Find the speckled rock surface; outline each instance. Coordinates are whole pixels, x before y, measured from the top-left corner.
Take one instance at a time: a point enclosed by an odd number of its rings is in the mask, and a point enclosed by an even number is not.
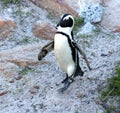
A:
[[[87,22],[79,31],[77,34],[77,36],[82,35],[87,35],[85,34],[90,35],[91,34],[97,29],[94,25],[89,22]]]
[[[99,4],[93,4],[95,5],[90,5],[85,8],[85,12],[84,10],[82,13],[85,19],[84,21],[87,23],[87,22],[96,23],[97,23],[101,21],[103,16],[104,10],[103,6]]]
[[[90,35],[91,34],[95,31],[97,31],[97,27],[95,25],[96,23],[100,23],[102,20],[104,13],[104,8],[101,4],[97,3],[92,2],[94,1],[90,2],[85,2],[84,0],[82,1],[77,2],[79,3],[79,6],[81,4],[79,11],[80,16],[84,18],[84,23],[85,23],[83,27],[81,28],[79,33],[77,34],[86,34]]]

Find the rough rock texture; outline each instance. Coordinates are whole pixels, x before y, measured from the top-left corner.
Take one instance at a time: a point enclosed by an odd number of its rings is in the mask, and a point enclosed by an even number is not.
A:
[[[18,72],[17,72],[19,68],[18,67],[18,66],[23,67],[27,67],[32,66],[36,64],[38,64],[37,55],[41,44],[40,43],[36,43],[36,44],[24,46],[18,46],[14,48],[13,49],[0,51],[0,73],[7,77],[11,77],[15,76]]]
[[[87,0],[89,1],[83,0],[78,0],[79,3],[80,1],[81,5],[83,3],[87,5],[88,4],[97,4],[95,3],[100,4],[104,3],[104,0]]]
[[[19,69],[18,66],[13,63],[5,61],[3,62],[0,61],[0,73],[2,77],[2,75],[7,78],[12,78],[16,76],[18,72],[16,71]],[[2,59],[2,56],[1,57]]]
[[[82,35],[86,35],[87,34],[88,35],[93,34],[91,33],[97,29],[94,25],[89,22],[87,22],[79,31],[77,34],[77,36]]]
[[[49,40],[53,39],[53,38],[55,34],[56,29],[55,28],[52,24],[51,26],[51,23],[46,21],[37,21],[33,26],[32,31],[35,36],[42,39],[49,39]]]
[[[14,48],[13,49],[0,51],[0,57],[1,57],[0,61],[3,62],[5,61],[14,62],[14,63],[19,65],[20,66],[26,66],[35,64],[37,61],[37,52],[36,50],[41,47],[40,46],[41,44],[39,43],[34,44],[33,45],[31,44],[26,46],[22,45],[23,46],[18,46]],[[35,57],[36,55],[36,59]]]
[[[101,25],[106,29],[114,32],[120,32],[120,20],[119,22],[120,18],[120,1],[116,0],[86,0],[88,1],[84,0],[79,0],[78,3],[79,7],[79,11],[77,10],[78,11],[80,15],[81,15],[85,14],[82,12],[87,12],[88,18],[84,20],[88,21],[86,20],[92,20],[90,19],[94,18],[96,22],[96,16],[97,18],[97,21],[100,20],[99,23],[101,20],[102,19]],[[102,14],[101,17],[99,15],[99,12],[101,12],[101,11],[95,13],[94,14],[93,16],[88,16],[92,14],[90,13],[89,10],[86,10],[86,8],[88,9],[88,7],[92,5],[96,5],[94,4],[99,4],[103,5],[105,10],[104,11],[104,17],[102,13],[101,13],[100,14]],[[100,17],[99,19],[98,17],[99,17]]]
[[[79,14],[64,1],[66,0],[30,0],[38,6],[40,6],[40,7],[45,9],[49,12],[55,15],[55,16],[59,16],[59,17],[64,14],[67,13],[69,13],[73,15],[73,16],[77,16]]]
[[[95,0],[90,0],[86,1],[84,0],[80,0],[78,1],[79,7],[79,15],[84,18],[84,23],[85,23],[82,29],[80,29],[80,34],[89,34],[87,35],[92,34],[93,31],[97,29],[96,28],[94,25],[91,24],[95,24],[101,22],[103,16],[104,10],[103,6],[99,3],[103,2],[98,0],[97,1]]]
[[[101,21],[103,16],[104,9],[102,5],[98,4],[93,4],[95,5],[90,5],[84,9],[86,10],[82,12],[84,18],[86,19],[84,20],[86,24],[88,22],[94,23],[97,23]]]
[[[78,2],[77,0],[70,0],[72,1],[68,0],[65,0],[66,3],[76,11],[78,12],[79,7]]]
[[[91,5],[99,4],[103,4],[104,2],[104,0],[78,0],[79,10],[79,12],[80,16],[82,12],[84,12],[87,7]]]
[[[10,18],[4,16],[0,16],[0,40],[4,40],[6,38],[10,37],[13,33],[13,31],[15,31],[17,25],[16,25],[15,21]]]
[[[120,32],[120,1],[118,0],[107,0],[109,1],[105,1],[105,11],[103,19],[101,25],[108,30],[116,32]]]

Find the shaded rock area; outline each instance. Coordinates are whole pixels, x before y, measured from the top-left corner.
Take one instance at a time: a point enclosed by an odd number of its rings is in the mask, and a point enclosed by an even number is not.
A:
[[[68,89],[68,90],[63,93],[59,93],[58,89],[62,87],[61,81],[65,78],[65,73],[59,69],[55,59],[53,51],[46,56],[42,61],[38,61],[38,54],[42,47],[50,41],[53,37],[56,30],[55,28],[56,24],[59,20],[60,15],[66,12],[72,13],[74,16],[78,15],[76,8],[78,8],[77,4],[73,5],[67,0],[45,0],[47,1],[39,0],[24,0],[19,4],[9,4],[3,7],[3,5],[0,1],[1,10],[0,15],[8,15],[11,24],[7,24],[10,29],[12,28],[10,35],[6,39],[6,36],[0,36],[0,109],[0,113],[63,113],[105,113],[105,109],[98,102],[100,94],[98,93],[106,82],[107,78],[115,75],[115,70],[118,65],[117,63],[120,62],[120,33],[111,33],[104,29],[100,27],[99,32],[94,31],[94,34],[89,36],[78,33],[80,35],[75,35],[75,39],[78,44],[83,50],[86,54],[92,68],[93,70],[89,71],[84,60],[80,54],[80,65],[84,72],[84,76],[82,78],[78,76]],[[6,29],[0,20],[0,29]],[[72,0],[72,3],[80,2]],[[59,8],[54,9],[53,5],[54,6]],[[73,8],[76,12],[74,14]],[[83,28],[88,30],[87,27]],[[97,0],[91,0],[94,1],[99,1]]]

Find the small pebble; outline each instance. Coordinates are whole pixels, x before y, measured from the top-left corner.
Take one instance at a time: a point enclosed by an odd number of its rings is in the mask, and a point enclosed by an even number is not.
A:
[[[40,86],[34,86],[28,91],[32,94],[34,94],[38,93]]]
[[[77,96],[79,98],[83,97],[84,96],[83,93],[78,93]]]
[[[4,92],[0,92],[0,96],[2,96],[8,93],[8,91],[2,91]]]
[[[17,80],[20,80],[22,77],[23,76],[19,76],[14,78]]]
[[[9,83],[14,83],[14,79],[10,79],[12,80],[9,80]]]

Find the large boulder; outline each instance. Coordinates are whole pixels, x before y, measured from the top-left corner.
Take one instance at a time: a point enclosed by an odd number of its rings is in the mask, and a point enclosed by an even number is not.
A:
[[[120,32],[120,1],[118,0],[108,0],[106,1],[105,2],[105,11],[103,19],[101,23],[102,26],[108,30],[115,32]]]
[[[79,14],[75,11],[77,10],[75,10],[70,6],[68,4],[65,0],[31,0],[33,3],[42,8],[47,10],[49,12],[56,16],[60,16],[59,17],[64,14],[67,13],[69,13],[73,15],[73,16],[77,16]]]
[[[53,26],[50,22],[44,21],[38,21],[34,23],[32,30],[33,34],[38,38],[50,40],[52,40],[54,36],[56,31],[55,26]]]
[[[104,8],[103,7],[100,3],[102,1],[99,1],[99,4],[95,1],[90,0],[92,1],[90,2],[86,2],[85,0],[81,0],[77,3],[81,4],[79,8],[79,12],[80,16],[84,18],[84,23],[85,23],[82,27],[81,29],[80,27],[78,34],[77,32],[78,37],[80,35],[90,35],[94,33],[95,30],[96,32],[97,28],[96,26],[95,28],[95,24],[101,22],[104,12]]]

